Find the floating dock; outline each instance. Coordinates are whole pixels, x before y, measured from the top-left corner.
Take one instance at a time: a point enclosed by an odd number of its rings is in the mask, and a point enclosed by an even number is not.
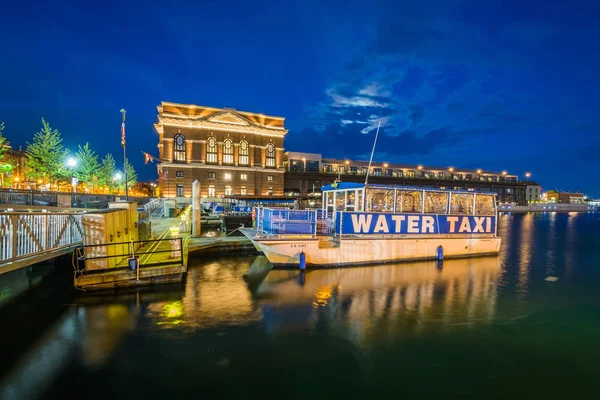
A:
[[[133,206],[110,205],[112,209],[86,214],[84,218],[84,245],[76,249],[73,258],[73,266],[75,270],[74,286],[83,291],[142,286],[163,283],[180,282],[187,271],[189,231],[189,210],[184,211],[179,218],[171,218],[158,224],[162,229],[157,238],[149,240],[137,240],[137,214]]]

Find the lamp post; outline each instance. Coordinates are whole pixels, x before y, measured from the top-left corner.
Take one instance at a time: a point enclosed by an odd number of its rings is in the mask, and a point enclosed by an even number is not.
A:
[[[118,171],[114,176],[113,178],[113,182],[116,182],[117,188],[117,194],[119,194],[120,193],[119,182],[122,176],[121,175]]]
[[[74,173],[73,169],[76,167],[77,163],[77,159],[72,157],[71,157],[67,160],[66,164],[68,168],[71,173],[71,179],[72,191],[76,193],[76,188],[77,182],[78,184],[77,178],[73,177]]]

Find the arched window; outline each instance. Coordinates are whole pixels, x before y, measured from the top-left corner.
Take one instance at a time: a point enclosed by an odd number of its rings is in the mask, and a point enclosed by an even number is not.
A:
[[[185,162],[186,160],[186,148],[185,137],[181,134],[177,134],[174,138],[174,160],[178,162]]]
[[[266,147],[266,167],[274,167],[276,166],[275,159],[275,147],[273,143],[268,143]]]
[[[231,139],[227,138],[224,142],[223,147],[223,163],[226,164],[233,164],[233,159],[234,149],[233,142]]]
[[[239,154],[238,161],[239,165],[249,165],[249,146],[247,141],[246,140],[242,140],[239,145]]]
[[[215,137],[213,136],[212,136],[207,139],[207,148],[206,152],[207,154],[207,158],[206,162],[209,163],[216,164],[217,162],[217,142]]]

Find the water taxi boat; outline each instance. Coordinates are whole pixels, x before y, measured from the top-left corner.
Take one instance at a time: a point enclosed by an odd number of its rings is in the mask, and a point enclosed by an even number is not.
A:
[[[498,254],[502,238],[497,236],[497,214],[495,193],[386,185],[337,182],[322,188],[322,210],[294,210],[279,208],[256,208],[255,227],[240,229],[275,267],[286,266],[331,266],[364,265],[404,261],[481,256]]]

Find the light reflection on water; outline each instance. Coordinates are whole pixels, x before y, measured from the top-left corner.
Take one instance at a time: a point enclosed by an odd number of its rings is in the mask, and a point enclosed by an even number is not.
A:
[[[88,385],[98,385],[107,373],[124,380],[114,383],[120,392],[129,389],[131,375],[161,380],[159,371],[177,370],[181,364],[190,375],[215,379],[219,387],[229,380],[223,371],[230,371],[237,377],[252,374],[256,365],[275,374],[279,369],[294,370],[301,376],[321,362],[320,374],[345,379],[350,372],[379,385],[393,385],[399,378],[409,385],[431,369],[442,372],[437,378],[448,387],[460,388],[459,371],[468,371],[474,382],[488,383],[497,388],[508,379],[519,380],[533,370],[546,376],[554,370],[567,371],[555,360],[562,360],[585,381],[584,365],[595,365],[600,353],[596,340],[600,332],[597,315],[597,287],[600,282],[598,263],[599,221],[596,215],[551,213],[499,216],[499,233],[503,239],[500,256],[445,261],[441,267],[433,262],[312,270],[273,270],[264,256],[242,256],[209,260],[192,259],[186,280],[180,285],[169,285],[138,293],[78,297],[67,317],[74,328],[69,337],[70,362],[64,354],[55,360],[72,369],[57,369],[48,355],[47,371],[55,371],[59,383],[49,397],[68,393],[74,384],[69,378],[73,372],[86,371]],[[415,373],[404,370],[404,376],[393,373],[400,359],[411,364]],[[168,388],[184,388],[188,381],[174,375]],[[280,392],[283,398],[295,390],[307,394],[303,380],[290,392]],[[31,377],[18,380],[31,388]],[[560,279],[553,283],[545,280],[550,274]],[[481,368],[496,363],[503,368]]]

